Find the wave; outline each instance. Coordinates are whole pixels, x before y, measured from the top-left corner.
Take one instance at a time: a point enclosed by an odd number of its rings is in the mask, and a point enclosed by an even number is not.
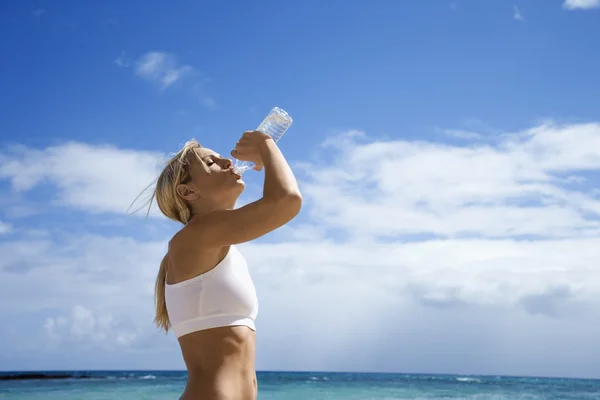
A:
[[[482,381],[479,379],[467,377],[457,377],[456,380],[462,382],[474,382],[479,383]]]

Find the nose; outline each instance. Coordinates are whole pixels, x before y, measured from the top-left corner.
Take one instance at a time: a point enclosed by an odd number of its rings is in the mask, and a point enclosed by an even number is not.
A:
[[[224,161],[225,169],[231,168],[232,164],[232,160],[227,158],[225,158]]]

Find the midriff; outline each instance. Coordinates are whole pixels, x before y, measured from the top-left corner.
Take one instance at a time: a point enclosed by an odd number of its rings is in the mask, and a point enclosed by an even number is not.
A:
[[[245,326],[234,326],[232,327],[221,327],[194,332],[180,337],[179,341],[188,372],[188,379],[182,400],[257,400],[257,386],[255,366],[256,333],[252,330]]]

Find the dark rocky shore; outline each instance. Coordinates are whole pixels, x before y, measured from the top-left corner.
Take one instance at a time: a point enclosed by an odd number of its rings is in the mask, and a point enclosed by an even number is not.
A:
[[[89,379],[92,377],[88,375],[58,374],[60,373],[53,374],[31,373],[21,373],[17,374],[4,375],[0,374],[0,381],[15,380],[39,380],[62,379]]]

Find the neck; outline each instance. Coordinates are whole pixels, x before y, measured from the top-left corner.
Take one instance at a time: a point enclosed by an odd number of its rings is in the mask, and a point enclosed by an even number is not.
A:
[[[203,199],[199,199],[192,203],[191,204],[192,218],[198,216],[209,213],[214,211],[221,210],[233,209],[235,205],[236,200],[217,200]]]

